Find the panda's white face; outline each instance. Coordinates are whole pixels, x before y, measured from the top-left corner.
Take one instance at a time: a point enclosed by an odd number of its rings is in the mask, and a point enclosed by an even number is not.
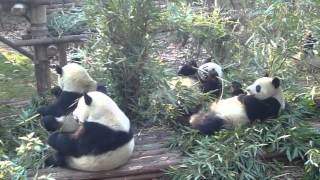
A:
[[[258,79],[251,85],[247,87],[247,91],[248,91],[250,95],[254,95],[257,99],[263,100],[268,98],[278,96],[278,94],[282,91],[280,90],[279,89],[280,85],[280,81],[279,78],[275,77],[275,78],[268,77],[264,77]]]

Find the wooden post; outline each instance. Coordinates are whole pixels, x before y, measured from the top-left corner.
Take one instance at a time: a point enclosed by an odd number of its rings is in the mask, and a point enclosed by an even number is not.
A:
[[[49,64],[49,60],[46,53],[46,49],[47,49],[46,45],[35,45],[34,48],[34,52],[35,52],[33,61],[35,66],[35,75],[37,83],[37,90],[39,95],[44,95],[45,92],[50,89],[51,84],[50,73]],[[31,35],[33,39],[37,39],[42,38],[47,36],[48,32],[47,26],[46,5],[34,5],[34,3],[31,7]]]
[[[59,57],[59,63],[60,67],[61,67],[67,64],[67,55],[66,51],[68,46],[68,43],[62,43],[58,45]]]

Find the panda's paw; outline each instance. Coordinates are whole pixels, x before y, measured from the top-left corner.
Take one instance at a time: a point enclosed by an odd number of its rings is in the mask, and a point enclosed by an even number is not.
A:
[[[59,166],[61,167],[65,166],[65,157],[62,155],[58,153],[54,153],[56,154],[51,155],[46,159],[44,163],[45,167],[55,167]]]
[[[54,167],[58,166],[57,160],[54,155],[49,156],[47,159],[46,159],[44,163],[45,167]]]
[[[48,115],[48,110],[47,106],[42,106],[37,109],[37,113],[38,113],[43,116]]]
[[[62,90],[59,86],[55,86],[55,87],[51,89],[51,94],[55,96],[56,98],[59,97],[62,92]]]
[[[41,120],[41,124],[47,131],[52,132],[58,130],[61,126],[61,124],[56,120],[54,116],[48,115],[49,116],[44,116]]]

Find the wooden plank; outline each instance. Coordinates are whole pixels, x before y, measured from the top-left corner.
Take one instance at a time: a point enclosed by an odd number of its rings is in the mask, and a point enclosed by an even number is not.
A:
[[[123,177],[111,178],[106,178],[109,180],[148,180],[156,178],[164,177],[164,176],[163,172],[153,172],[155,173],[150,173],[146,174],[136,175]]]
[[[15,39],[14,44],[18,46],[33,46],[38,45],[55,44],[62,43],[75,42],[84,41],[88,39],[90,37],[86,34],[83,34],[79,35],[73,35],[63,36],[59,38],[60,37],[47,38],[47,37],[39,39],[34,39],[16,40]]]
[[[164,154],[170,150],[167,148],[158,148],[160,149],[156,149],[147,151],[139,151],[135,150],[132,156],[132,158],[140,157],[145,156],[150,156],[155,155]]]
[[[150,144],[161,141],[163,142],[167,142],[171,139],[173,138],[171,137],[162,137],[153,136],[149,137],[135,137],[135,144],[137,145]]]
[[[181,160],[177,154],[171,153],[146,157],[141,159],[137,161],[132,162],[131,160],[125,165],[117,169],[111,171],[89,172],[78,171],[69,169],[59,168],[52,168],[42,169],[37,172],[39,173],[33,172],[29,173],[29,177],[34,177],[34,174],[38,176],[51,174],[51,177],[57,179],[62,180],[69,179],[67,180],[73,179],[78,180],[89,179],[93,179],[112,178],[130,176],[140,174],[144,174],[158,172],[169,167],[170,166],[178,164]]]
[[[51,86],[51,82],[49,65],[49,61],[43,60],[44,61],[40,61],[34,66],[35,70],[35,75],[37,83],[37,91],[39,95],[43,95],[49,90]],[[39,47],[34,49],[37,51],[35,52],[43,50],[42,52],[45,51],[45,48],[41,48]]]
[[[166,147],[168,145],[164,142],[158,142],[160,143],[146,144],[138,146],[135,147],[135,150],[138,151],[146,151],[154,149],[158,149]]]
[[[67,53],[68,44],[66,43],[62,43],[58,45],[59,57],[59,63],[60,67],[62,67],[67,64],[67,55],[66,51]]]

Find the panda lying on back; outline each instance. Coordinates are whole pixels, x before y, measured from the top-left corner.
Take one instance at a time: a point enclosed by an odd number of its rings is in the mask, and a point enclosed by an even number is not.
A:
[[[198,68],[196,63],[195,61],[191,61],[191,62],[185,64],[179,67],[177,74],[184,77],[189,79],[189,81],[194,83],[188,83],[191,84],[195,84],[196,79],[200,79],[200,88],[203,93],[212,92],[216,95],[220,95],[222,86],[222,84],[219,78],[223,78],[223,74],[222,67],[217,64],[212,62],[208,62],[203,64]],[[197,78],[191,78],[196,74],[197,72]]]
[[[259,119],[264,120],[268,118],[274,118],[278,116],[280,110],[285,108],[285,104],[283,96],[279,78],[265,77],[258,79],[251,85],[247,89],[249,95],[243,95],[236,96],[226,99],[224,99],[212,104],[209,111],[205,113],[203,112],[198,113],[191,116],[190,121],[192,127],[198,129],[201,133],[206,134],[212,134],[217,131],[223,128],[232,128],[232,127],[244,125]]]
[[[134,147],[134,141],[133,134],[130,127],[130,123],[127,117],[120,109],[114,101],[106,95],[100,92],[94,91],[95,92],[90,92],[81,97],[76,108],[73,113],[74,117],[82,124],[76,132],[72,133],[56,132],[49,136],[48,143],[51,147],[57,151],[55,155],[46,160],[46,165],[61,166],[86,171],[97,171],[114,169],[115,168],[126,163],[132,154]]]

